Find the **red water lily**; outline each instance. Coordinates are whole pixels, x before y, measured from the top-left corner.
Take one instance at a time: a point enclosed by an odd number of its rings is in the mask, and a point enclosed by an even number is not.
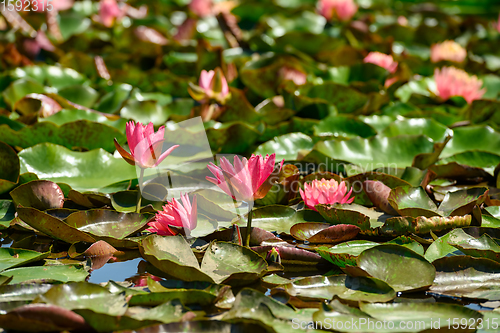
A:
[[[316,210],[314,205],[321,204],[331,204],[338,203],[343,204],[348,203],[352,203],[355,197],[349,198],[352,192],[352,188],[347,194],[347,187],[344,181],[338,183],[335,179],[325,180],[324,178],[320,180],[313,180],[311,184],[304,183],[304,190],[300,189],[299,190],[301,196],[304,201],[305,205],[314,210]]]
[[[188,194],[181,195],[181,202],[177,201],[175,198],[163,206],[163,210],[156,213],[154,220],[148,223],[149,228],[146,230],[162,235],[169,236],[179,234],[176,230],[170,227],[185,228],[192,231],[197,225],[197,205],[196,196],[194,196],[193,202],[191,205]]]
[[[353,0],[320,0],[318,3],[318,12],[328,20],[330,20],[335,17],[342,21],[346,21],[352,18],[358,10],[357,6]]]
[[[398,64],[393,58],[392,55],[388,55],[380,52],[371,52],[363,59],[364,63],[371,63],[384,68],[391,73],[393,73],[396,71]]]
[[[244,158],[240,159],[238,156],[234,156],[234,167],[224,156],[220,160],[220,167],[212,163],[207,166],[215,177],[206,177],[207,180],[213,183],[234,199],[247,201],[263,197],[269,189],[263,192],[259,191],[261,187],[275,169],[275,153],[268,155],[264,158],[260,155],[252,155],[250,159]],[[281,170],[284,160],[282,160],[277,171]]]
[[[115,147],[121,155],[129,164],[138,166],[144,169],[158,166],[171,152],[179,146],[175,145],[163,152],[162,151],[165,128],[164,126],[160,127],[156,133],[152,122],[145,126],[141,123],[134,124],[132,120],[126,124],[126,132],[130,153],[120,146],[115,138]]]

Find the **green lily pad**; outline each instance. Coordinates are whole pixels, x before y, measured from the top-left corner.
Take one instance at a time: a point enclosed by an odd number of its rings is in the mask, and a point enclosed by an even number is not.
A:
[[[262,257],[253,251],[241,246],[232,243],[220,242],[212,242],[205,253],[201,265],[201,270],[211,276],[216,283],[233,284],[241,285],[250,283],[258,279],[267,268],[267,264]]]
[[[259,146],[255,152],[255,154],[264,156],[268,154],[276,153],[276,160],[279,161],[283,159],[288,160],[295,160],[300,151],[305,150],[310,150],[313,148],[314,144],[313,140],[308,136],[304,134],[300,133],[290,133],[277,137],[272,140],[265,143]]]
[[[135,167],[128,164],[121,158],[116,158],[103,150],[95,150],[87,152],[77,152],[71,151],[64,147],[48,143],[43,143],[23,150],[18,154],[21,162],[21,168],[22,172],[32,172],[44,179],[69,184],[73,189],[82,191],[89,190],[95,190],[120,181],[137,178]],[[68,160],[72,161],[70,168],[67,162]],[[44,161],[51,161],[50,165]]]
[[[231,153],[238,154],[246,152],[254,142],[256,142],[261,134],[259,130],[243,122],[236,121],[234,122],[213,124],[212,126],[206,123],[209,127],[206,128],[206,133],[212,150],[222,154],[227,153]]]
[[[323,119],[316,125],[314,127],[314,135],[319,136],[349,138],[357,137],[368,138],[376,135],[377,134],[376,130],[369,125],[362,121],[352,117],[344,116],[330,116]]]
[[[21,205],[25,207],[32,207],[40,210],[44,210],[56,208],[62,208],[64,201],[64,195],[61,189],[57,184],[50,181],[42,180],[35,180],[22,185],[10,192],[10,194],[16,206]]]
[[[377,320],[384,321],[384,320],[393,322],[395,327],[404,328],[397,330],[401,332],[420,332],[427,329],[437,329],[441,328],[447,331],[450,323],[457,319],[469,323],[477,323],[483,316],[478,312],[460,305],[437,303],[420,303],[414,302],[412,303],[360,303],[360,309]],[[415,325],[405,325],[409,322],[415,323]],[[473,331],[475,325],[473,324],[470,331]],[[417,322],[419,326],[416,327]],[[470,330],[463,330],[467,332]]]
[[[27,148],[43,142],[48,142],[60,145],[70,149],[74,147],[82,147],[90,150],[100,148],[102,148],[109,152],[114,152],[115,148],[113,141],[116,137],[119,143],[123,143],[126,139],[124,134],[117,129],[104,124],[92,122],[85,120],[78,120],[76,121],[63,124],[60,127],[50,122],[42,122],[27,126],[17,131],[15,131],[6,125],[0,125],[0,140],[12,145]]]
[[[21,249],[7,248],[0,248],[0,271],[34,262],[42,260],[49,256],[50,252],[42,253],[34,251]]]
[[[468,151],[477,151],[477,150],[499,155],[497,147],[500,145],[500,133],[494,131],[491,127],[485,126],[468,126],[466,127],[459,127],[453,130],[453,137],[448,143],[442,153],[440,158],[445,158]]]
[[[127,305],[126,296],[122,294],[113,294],[105,288],[91,283],[80,282],[54,286],[44,294],[37,297],[33,302],[45,303],[57,305],[75,312],[82,316],[88,324],[98,331],[104,331],[127,328],[138,328],[151,325],[157,322],[147,320],[144,322],[135,319],[126,313],[127,309]]]
[[[430,153],[433,149],[433,142],[425,136],[421,135],[417,136],[382,137],[378,136],[368,139],[356,138],[345,141],[338,141],[334,140],[318,142],[313,150],[318,152],[339,162],[350,163],[357,165],[363,170],[368,171],[383,167],[398,168],[404,168],[412,165],[414,156],[421,153]],[[305,160],[308,160],[306,155]]]
[[[75,265],[61,265],[43,266],[27,267],[13,268],[5,271],[2,273],[8,276],[13,276],[12,284],[32,282],[42,283],[59,282],[76,282],[83,281],[88,277],[88,273],[84,266],[80,264]]]
[[[324,218],[328,222],[334,224],[351,224],[359,227],[362,233],[369,233],[373,232],[373,229],[383,225],[383,222],[378,220],[383,217],[383,213],[376,212],[376,211],[357,204],[344,204],[324,205],[320,204],[315,206],[318,211]]]
[[[372,276],[386,282],[397,291],[408,291],[425,289],[432,285],[436,272],[434,266],[427,261],[424,257],[405,247],[397,245],[380,245],[363,251],[358,257],[357,262],[358,266],[367,272]],[[412,267],[411,271],[407,267]]]
[[[346,267],[346,265],[356,266],[356,259],[363,251],[371,248],[375,246],[379,245],[379,243],[363,240],[354,240],[352,241],[344,242],[336,245],[332,247],[323,246],[316,248],[316,252],[320,254],[323,258],[340,267]]]
[[[500,285],[499,281],[500,267],[500,263],[488,259],[480,258],[475,258],[468,256],[455,256],[451,257],[440,258],[432,263],[436,268],[436,277],[429,291],[434,294],[456,297],[476,299],[492,300],[500,300]]]
[[[453,134],[452,130],[449,129],[445,126],[433,119],[419,118],[407,118],[403,119],[399,119],[392,123],[387,127],[384,130],[380,135],[391,137],[402,135],[418,135],[422,134],[427,136],[436,142],[443,141],[445,137]]]
[[[439,207],[438,211],[441,215],[446,216],[454,216],[465,215],[471,213],[474,206],[479,205],[485,200],[488,194],[488,188],[471,188],[452,192],[448,192]]]
[[[10,223],[15,217],[16,210],[15,209],[15,205],[12,201],[8,200],[0,200],[0,230],[5,229],[9,227]]]
[[[142,255],[147,261],[160,270],[177,279],[188,281],[205,281],[214,283],[214,280],[206,273],[201,271],[198,261],[183,236],[172,236],[164,237],[156,235],[151,235],[143,239],[139,244],[139,249]]]
[[[436,204],[430,198],[422,187],[399,187],[391,190],[388,200],[392,206],[400,215],[414,217],[416,218],[420,216],[429,217],[438,216]]]
[[[334,276],[316,276],[297,279],[285,286],[285,290],[292,296],[299,297],[303,299],[323,299],[330,300],[337,296],[341,299],[349,301],[380,302],[386,302],[390,301],[396,297],[396,292],[386,283],[378,279],[367,277],[352,277],[345,275],[336,275]]]
[[[104,240],[113,239],[121,240],[130,235],[135,233],[143,228],[147,224],[148,220],[145,216],[135,213],[122,213],[105,209],[96,209],[92,210],[81,211],[73,213],[66,218],[65,222],[70,226],[88,234],[97,239],[100,238],[104,238]],[[111,245],[115,246],[113,243],[111,240]]]
[[[17,210],[19,218],[26,223],[35,229],[40,231],[45,234],[57,239],[64,241],[71,244],[80,241],[94,243],[95,239],[89,235],[65,223],[61,220],[34,208],[24,208],[18,207]]]
[[[86,120],[107,125],[116,128],[119,132],[124,133],[126,127],[127,119],[112,115],[107,115],[96,111],[90,110],[84,110],[80,109],[68,110],[64,109],[48,117],[38,119],[39,122],[50,122],[55,124],[59,126],[80,120]]]
[[[450,239],[459,229],[455,229],[440,237],[433,242],[427,249],[425,253],[425,257],[429,262],[433,262],[438,259],[452,255],[459,255],[463,254],[462,252],[453,246],[448,243]],[[468,237],[468,235],[463,232],[462,236]]]
[[[303,210],[297,211],[291,207],[278,205],[271,205],[269,206],[261,207],[253,210],[252,226],[260,228],[268,231],[280,233],[290,234],[290,228],[297,223],[308,222],[320,222],[324,220],[317,212],[310,210]],[[242,220],[237,223],[241,226],[246,226],[246,220]]]
[[[27,95],[33,93],[44,93],[44,88],[41,84],[30,78],[22,78],[24,79],[19,79],[13,82],[4,90],[3,89],[2,95],[6,103],[13,109],[16,102],[17,102]]]
[[[11,75],[18,78],[29,77],[41,84],[54,87],[58,89],[69,86],[81,84],[85,83],[86,79],[83,75],[71,68],[65,68],[57,66],[47,65],[39,65],[35,66],[28,66],[21,68],[17,68],[13,70]]]
[[[69,101],[89,108],[93,106],[99,97],[99,93],[91,87],[82,85],[70,85],[58,90],[58,94]]]
[[[468,235],[461,229],[458,229],[453,231],[448,240],[448,244],[452,245],[467,255],[474,256],[472,257],[487,258],[499,262],[500,262],[500,247],[488,234],[484,234],[478,238]]]

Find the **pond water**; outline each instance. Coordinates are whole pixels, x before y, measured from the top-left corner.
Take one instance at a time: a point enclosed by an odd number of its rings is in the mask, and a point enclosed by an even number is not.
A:
[[[136,258],[131,260],[120,262],[110,262],[106,264],[102,267],[98,269],[91,272],[88,282],[99,284],[100,283],[105,283],[111,280],[119,282],[124,280],[137,274],[138,267],[139,263],[144,259],[140,258]]]

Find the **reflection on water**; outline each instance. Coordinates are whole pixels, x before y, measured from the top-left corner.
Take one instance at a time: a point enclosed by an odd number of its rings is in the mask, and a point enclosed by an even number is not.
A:
[[[105,264],[104,266],[90,273],[90,277],[88,281],[92,283],[97,283],[108,282],[109,280],[118,281],[123,281],[128,278],[134,276],[137,272],[137,267],[142,258],[139,257],[132,260],[125,261],[121,262],[114,262]]]

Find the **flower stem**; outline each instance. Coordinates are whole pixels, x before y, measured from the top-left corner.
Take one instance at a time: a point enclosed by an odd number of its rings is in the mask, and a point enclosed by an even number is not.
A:
[[[141,202],[142,196],[140,187],[143,181],[144,173],[145,168],[141,168],[140,173],[139,182],[138,186],[139,186],[137,202],[136,211],[138,213],[140,213],[141,207]]]
[[[250,246],[250,241],[252,228],[251,225],[252,221],[253,211],[251,208],[248,213],[248,218],[247,222],[245,246],[248,247]]]

